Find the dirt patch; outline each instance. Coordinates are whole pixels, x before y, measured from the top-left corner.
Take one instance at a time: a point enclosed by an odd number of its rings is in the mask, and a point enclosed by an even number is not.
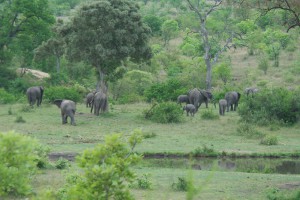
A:
[[[51,161],[55,161],[59,159],[59,158],[63,158],[68,160],[70,161],[74,161],[76,156],[80,154],[72,152],[71,152],[54,152],[56,153],[52,153],[48,154],[48,156]]]
[[[35,77],[39,79],[50,78],[50,75],[48,73],[37,70],[35,70],[27,68],[18,68],[16,71],[19,76],[23,76],[25,74],[31,74]]]
[[[296,182],[294,183],[286,183],[279,186],[280,189],[291,189],[300,188],[300,182]]]

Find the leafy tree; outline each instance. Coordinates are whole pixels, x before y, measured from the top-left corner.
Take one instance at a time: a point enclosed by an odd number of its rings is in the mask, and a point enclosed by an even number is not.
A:
[[[240,3],[245,6],[254,8],[258,8],[261,12],[262,16],[264,16],[269,13],[274,13],[274,11],[279,10],[284,12],[284,20],[282,21],[282,25],[286,26],[288,31],[296,27],[300,27],[300,1],[296,0],[253,0],[251,1],[237,0],[238,3]]]
[[[224,63],[221,63],[215,66],[213,72],[214,70],[214,73],[218,78],[222,80],[225,85],[230,79],[231,77],[231,69],[228,63],[222,62]]]
[[[83,61],[95,67],[97,71],[99,80],[97,85],[97,89],[102,89],[103,91],[107,91],[108,81],[120,74],[114,72],[121,65],[122,61],[130,57],[130,59],[136,62],[140,61],[144,59],[149,59],[151,55],[151,51],[147,44],[150,33],[150,28],[143,23],[139,10],[138,5],[128,0],[105,0],[103,1],[96,1],[90,2],[81,6],[69,23],[66,23],[60,34],[64,37],[67,47],[67,58],[73,61]]]
[[[47,0],[35,0],[29,1],[17,0],[12,1],[0,1],[0,17],[1,21],[0,26],[0,64],[8,63],[13,56],[17,55],[22,58],[22,64],[25,65],[31,62],[33,55],[33,49],[37,47],[42,41],[46,40],[50,37],[51,33],[49,29],[50,25],[54,23],[54,18],[49,9]]]
[[[62,40],[57,39],[53,38],[49,38],[46,42],[43,42],[39,47],[35,49],[35,60],[39,60],[45,58],[45,57],[54,56],[56,60],[56,72],[59,73],[60,71],[60,62],[62,54],[63,56],[64,51],[63,44],[64,44]]]
[[[171,39],[178,34],[179,26],[178,27],[178,22],[174,20],[166,20],[162,25],[162,35],[164,42],[165,47],[168,43],[170,39]]]
[[[267,71],[269,67],[269,63],[268,60],[265,55],[264,55],[260,57],[259,61],[258,68],[263,71],[266,76],[267,72]]]
[[[195,13],[198,19],[200,26],[197,31],[203,44],[205,64],[206,66],[206,88],[211,90],[212,84],[212,67],[215,62],[219,59],[220,54],[230,47],[234,46],[233,42],[233,38],[237,37],[236,31],[233,25],[235,24],[233,18],[232,14],[232,10],[228,7],[222,6],[223,0],[215,0],[211,2],[205,1],[200,1],[186,0],[190,9]],[[212,20],[210,24],[208,20]],[[211,47],[218,47],[215,49]],[[210,16],[212,18],[207,18]],[[222,21],[219,19],[223,19]]]
[[[152,34],[156,35],[160,34],[161,30],[161,25],[162,27],[163,22],[162,18],[152,15],[148,15],[144,17],[143,20],[147,25],[151,28]]]
[[[65,195],[66,199],[98,200],[119,199],[133,199],[128,187],[135,179],[135,175],[130,167],[141,159],[142,157],[132,152],[136,145],[142,141],[142,132],[139,130],[135,130],[128,140],[128,145],[122,139],[122,134],[114,134],[106,136],[104,144],[100,144],[92,149],[85,150],[81,156],[76,160],[83,171],[83,174],[77,176],[75,183],[65,186],[67,187]]]

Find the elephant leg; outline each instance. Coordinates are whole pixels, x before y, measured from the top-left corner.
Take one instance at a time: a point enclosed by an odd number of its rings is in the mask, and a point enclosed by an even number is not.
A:
[[[207,100],[205,101],[206,107],[207,109],[208,107],[208,101]]]
[[[74,113],[72,111],[69,116],[71,119],[71,125],[75,125],[74,126],[76,125],[74,117]]]

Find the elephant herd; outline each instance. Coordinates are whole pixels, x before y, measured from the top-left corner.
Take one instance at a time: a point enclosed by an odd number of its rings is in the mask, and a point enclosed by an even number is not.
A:
[[[195,88],[191,90],[185,95],[179,95],[177,99],[177,104],[178,102],[181,106],[181,103],[185,103],[187,104],[183,107],[183,111],[186,111],[187,116],[191,115],[192,117],[197,112],[202,103],[205,103],[207,109],[208,105],[209,100],[210,101],[214,102],[214,106],[216,107],[212,93],[208,91]],[[241,97],[241,93],[234,91],[228,91],[230,92],[226,92],[224,98],[223,98],[219,100],[219,114],[221,115],[225,115],[225,111],[229,112],[229,110],[234,111],[236,111],[239,102]],[[257,88],[252,87],[251,88],[247,88],[245,89],[245,93],[247,96],[252,93],[252,96],[259,91]]]
[[[106,112],[108,109],[108,102],[107,95],[103,92],[99,91],[101,92],[97,92],[89,93],[86,98],[86,105],[87,107],[91,107],[91,112],[92,114],[94,108],[94,114],[98,116],[100,112]],[[71,120],[71,125],[76,125],[75,120],[76,104],[74,101],[65,99],[57,99],[52,102],[61,110],[62,125],[67,123],[68,116]],[[26,94],[28,101],[29,105],[33,107],[36,103],[38,107],[41,105],[44,91],[44,88],[41,86],[34,86],[27,89]]]

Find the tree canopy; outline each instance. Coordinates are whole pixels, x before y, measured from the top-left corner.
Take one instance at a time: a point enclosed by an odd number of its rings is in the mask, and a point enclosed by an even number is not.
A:
[[[1,21],[0,26],[0,63],[3,64],[9,62],[12,57],[17,54],[25,59],[22,64],[31,62],[33,55],[33,49],[37,47],[42,41],[46,40],[50,37],[51,33],[49,29],[51,24],[55,22],[54,18],[49,9],[47,0],[34,0],[30,1],[16,0],[11,1],[0,1],[0,17]]]
[[[138,5],[129,0],[106,0],[102,1],[90,2],[81,6],[77,11],[75,15],[70,22],[65,24],[65,26],[60,33],[65,39],[67,50],[67,58],[73,61],[83,61],[94,66],[99,74],[99,81],[97,87],[106,90],[107,82],[111,78],[110,75],[115,75],[115,71],[125,59],[129,58],[134,61],[139,61],[151,58],[151,52],[150,48],[147,44],[151,32],[149,27],[142,22],[142,18],[140,14]]]

